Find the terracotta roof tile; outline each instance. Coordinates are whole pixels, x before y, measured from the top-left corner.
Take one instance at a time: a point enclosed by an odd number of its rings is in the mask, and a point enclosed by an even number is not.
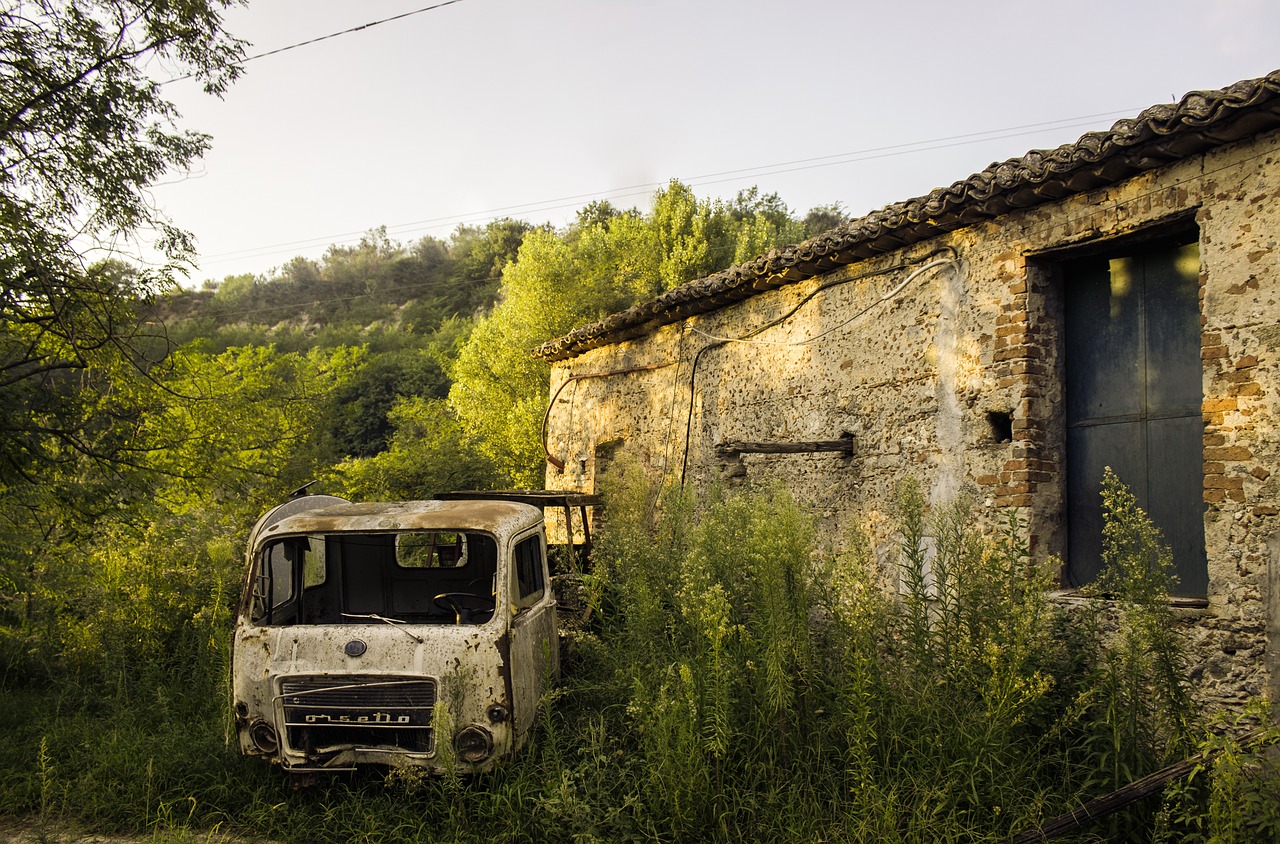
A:
[[[1258,79],[1241,81],[1221,90],[1190,92],[1176,104],[1159,104],[1146,109],[1135,118],[1118,120],[1108,131],[1088,132],[1075,142],[1049,150],[1033,150],[1019,158],[994,163],[978,173],[923,196],[890,205],[795,245],[780,249],[691,282],[538,347],[533,354],[550,361],[564,360],[589,349],[646,334],[658,327],[741,300],[764,290],[812,277],[842,266],[1021,208],[1031,207],[1118,182],[1137,174],[1280,126],[1280,69]]]

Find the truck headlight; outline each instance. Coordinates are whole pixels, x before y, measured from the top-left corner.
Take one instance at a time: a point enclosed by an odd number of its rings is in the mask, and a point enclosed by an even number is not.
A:
[[[481,763],[492,755],[494,746],[492,737],[489,731],[480,725],[472,724],[463,728],[456,733],[454,739],[454,747],[457,757],[469,763]]]
[[[253,723],[249,730],[249,734],[255,746],[261,751],[268,754],[273,754],[279,749],[279,739],[274,727],[265,721],[259,720]]]

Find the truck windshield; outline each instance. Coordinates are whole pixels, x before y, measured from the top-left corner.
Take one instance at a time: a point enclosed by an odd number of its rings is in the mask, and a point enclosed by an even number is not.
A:
[[[255,625],[276,625],[403,622],[435,624],[480,624],[489,620],[494,612],[497,559],[496,541],[488,534],[463,531],[417,531],[388,533],[334,533],[284,537],[267,542],[256,555],[248,615]]]

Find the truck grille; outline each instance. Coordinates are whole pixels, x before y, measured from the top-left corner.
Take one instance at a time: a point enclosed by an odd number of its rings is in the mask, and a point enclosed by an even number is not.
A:
[[[309,754],[339,747],[367,747],[372,749],[422,753],[432,752],[432,716],[436,693],[435,680],[425,678],[357,676],[343,677],[325,676],[321,677],[291,677],[281,681],[280,696],[283,706],[287,744],[292,748]]]

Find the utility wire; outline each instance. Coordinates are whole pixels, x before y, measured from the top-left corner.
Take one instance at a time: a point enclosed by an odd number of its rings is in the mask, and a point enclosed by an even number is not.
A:
[[[443,2],[385,18],[283,47],[246,57],[240,64],[324,41],[344,35],[368,29],[382,24],[399,20],[461,2],[464,0],[445,0]]]
[[[691,186],[722,183],[751,176],[768,176],[887,157],[1026,135],[1045,129],[1071,128],[1099,118],[1134,113],[1126,110],[1100,113],[999,129],[954,135],[945,137],[716,172],[689,177],[686,181]],[[388,233],[395,229],[400,234],[473,222],[487,221],[497,215],[508,213],[536,213],[572,207],[584,200],[607,197],[622,198],[640,195],[660,188],[663,183],[648,183],[599,191],[387,226]],[[282,53],[459,3],[464,0],[445,0],[434,4],[246,57],[241,64]],[[238,258],[273,255],[284,248],[336,244],[366,233],[361,231],[243,249],[206,256],[206,263],[215,264]],[[170,81],[192,78],[188,75]]]
[[[975,132],[736,169],[714,172],[688,177],[684,181],[692,187],[721,183],[751,176],[768,176],[967,145],[1033,134],[1043,130],[1077,128],[1100,118],[1134,114],[1134,109],[1099,113],[979,132]],[[526,214],[558,210],[579,205],[584,200],[603,198],[625,198],[647,194],[663,186],[663,182],[652,182],[598,191],[437,217],[386,226],[388,234],[400,234],[485,221],[501,216],[518,213]],[[205,256],[204,264],[215,264],[239,258],[270,256],[290,247],[328,245],[364,235],[366,230],[260,246]]]
[[[311,39],[249,56],[241,60],[238,64],[243,65],[255,60],[311,45],[341,36],[365,30],[382,24],[399,20],[461,2],[465,0],[445,0],[443,2],[363,24],[343,30],[316,37]],[[171,78],[159,84],[164,84],[191,79],[195,77],[195,73],[189,73],[184,75]]]

